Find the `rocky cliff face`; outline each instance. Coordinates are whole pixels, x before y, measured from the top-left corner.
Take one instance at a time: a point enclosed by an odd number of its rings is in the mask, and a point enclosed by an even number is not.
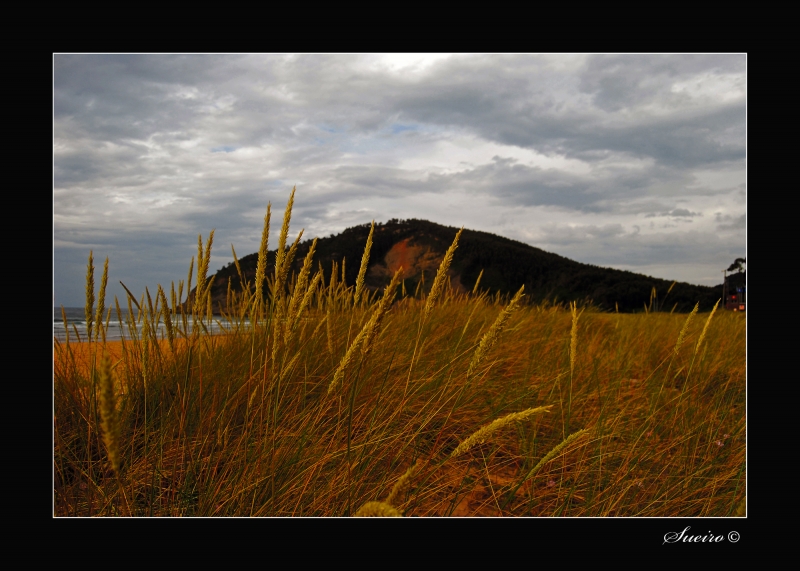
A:
[[[391,279],[395,272],[403,268],[402,279],[418,282],[426,275],[428,283],[434,278],[443,259],[444,253],[435,249],[431,245],[418,244],[411,238],[405,238],[394,244],[382,259],[371,265],[368,272],[368,279],[373,288]],[[451,269],[449,273],[451,284],[457,291],[466,291],[461,282],[459,274]]]

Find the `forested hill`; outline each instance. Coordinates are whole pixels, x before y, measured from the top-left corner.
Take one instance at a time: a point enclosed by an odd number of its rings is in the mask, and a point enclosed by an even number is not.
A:
[[[489,233],[464,229],[450,271],[452,286],[471,291],[482,269],[484,271],[478,288],[492,292],[513,293],[523,284],[530,301],[568,302],[572,301],[591,302],[603,309],[613,311],[617,305],[620,312],[642,311],[645,305],[667,311],[689,311],[699,301],[701,311],[710,310],[722,294],[722,286],[709,287],[677,282],[667,296],[672,282],[626,271],[605,268],[577,262],[523,243]],[[444,253],[451,244],[458,229],[422,220],[394,220],[384,223],[376,223],[366,285],[373,289],[385,285],[398,267],[403,266],[406,291],[413,294],[421,280],[423,290],[429,287]],[[351,285],[355,283],[370,227],[370,223],[346,229],[338,235],[318,239],[314,262],[314,271],[322,264],[326,282],[330,279],[332,264],[336,263],[339,277],[344,263],[346,282]],[[212,289],[213,308],[224,307],[229,280],[234,291],[241,288],[235,264],[231,264],[217,272]],[[257,252],[239,259],[246,281],[253,283],[257,264]],[[311,244],[311,239],[299,244],[292,270],[298,272]],[[268,258],[268,276],[273,272],[275,251],[270,251]],[[656,301],[651,305],[652,288],[656,288]]]

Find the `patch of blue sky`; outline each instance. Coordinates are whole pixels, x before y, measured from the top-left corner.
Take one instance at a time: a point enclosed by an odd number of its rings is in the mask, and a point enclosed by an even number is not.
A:
[[[221,152],[228,153],[235,151],[238,147],[227,145],[222,145],[224,146],[220,146],[212,148],[210,152],[215,153]]]
[[[383,136],[363,136],[361,137],[354,137],[341,141],[339,148],[342,152],[366,155],[377,151],[388,150],[396,148],[399,142]]]
[[[331,133],[340,133],[346,131],[343,128],[329,125],[325,124],[318,124],[317,127],[321,130]]]
[[[318,124],[314,127],[324,132],[318,136],[313,137],[313,145],[320,146],[331,145],[335,141],[345,134],[346,130],[345,128],[326,124]]]
[[[391,136],[409,134],[417,134],[431,136],[438,136],[447,133],[448,135],[453,133],[453,128],[429,123],[406,123],[394,122],[384,126],[381,130],[381,134]]]
[[[396,123],[391,125],[391,130],[393,134],[397,134],[406,131],[419,131],[419,125],[409,125]]]

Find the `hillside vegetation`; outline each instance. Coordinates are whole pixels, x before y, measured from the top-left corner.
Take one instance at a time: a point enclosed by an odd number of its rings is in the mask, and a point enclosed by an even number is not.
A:
[[[57,516],[727,516],[746,514],[745,315],[716,310],[683,314],[650,311],[637,314],[605,313],[590,305],[533,303],[522,283],[510,295],[492,294],[475,278],[472,289],[452,286],[454,272],[468,233],[452,233],[435,273],[425,277],[427,287],[410,288],[398,266],[380,291],[367,288],[372,254],[381,240],[379,228],[364,234],[360,255],[319,271],[317,242],[305,252],[287,242],[294,190],[285,214],[277,256],[267,253],[268,218],[253,277],[232,266],[246,287],[226,292],[225,335],[206,334],[213,317],[208,266],[214,233],[200,243],[189,273],[197,286],[190,304],[181,298],[191,283],[123,300],[131,309],[126,340],[116,345],[105,341],[107,264],[96,299],[92,256],[87,269],[87,325],[89,341],[56,343],[54,353],[54,509]]]
[[[593,304],[603,311],[638,312],[643,309],[688,312],[698,303],[701,311],[709,311],[722,295],[722,286],[709,287],[669,281],[630,272],[583,264],[520,242],[488,233],[464,229],[449,272],[454,287],[461,291],[471,291],[481,273],[481,289],[492,294],[511,295],[523,284],[530,302]],[[367,288],[377,290],[388,285],[398,261],[405,261],[403,276],[407,290],[414,292],[421,282],[423,291],[427,291],[442,259],[458,229],[422,220],[393,220],[375,225],[365,281]],[[352,284],[356,280],[365,243],[372,225],[366,224],[347,229],[338,235],[316,239],[315,262],[321,264],[327,284],[335,261],[339,268],[345,259],[345,279]],[[229,280],[234,291],[241,292],[241,282],[235,265],[231,264],[215,273],[212,294],[214,312],[224,311]],[[259,254],[253,253],[238,260],[243,277],[253,283]],[[313,241],[299,242],[291,270],[297,273]],[[275,252],[270,252],[268,272],[274,272]]]

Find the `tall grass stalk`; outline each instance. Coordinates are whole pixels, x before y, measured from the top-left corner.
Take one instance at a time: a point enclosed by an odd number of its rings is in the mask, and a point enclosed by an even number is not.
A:
[[[474,353],[467,370],[466,378],[469,379],[485,357],[488,352],[494,347],[513,313],[518,307],[521,300],[524,295],[524,284],[517,292],[506,307],[501,312],[487,332],[483,336]]]
[[[472,295],[476,295],[478,291],[479,285],[483,274],[483,270],[482,268],[477,278],[472,291]]]
[[[570,365],[570,379],[567,403],[566,424],[565,422],[564,435],[570,432],[570,425],[572,401],[572,395],[574,378],[575,364],[577,356],[577,343],[578,321],[579,315],[577,309],[577,303],[573,301],[570,306],[572,321],[570,335],[570,349],[569,353]]]
[[[549,411],[552,406],[542,406],[515,413],[511,413],[493,421],[489,424],[481,428],[456,447],[450,455],[452,459],[464,453],[477,444],[483,444],[492,434],[514,422],[520,422],[526,420],[535,415],[540,413]]]
[[[106,331],[103,327],[103,317],[105,310],[105,297],[108,278],[108,270],[109,260],[106,256],[101,282],[100,288],[97,300],[97,310],[95,318],[95,322],[97,323],[97,330],[95,334],[95,340],[97,341],[102,333],[103,342],[105,343],[106,337]]]
[[[88,339],[92,338],[94,318],[94,303],[95,299],[94,294],[94,276],[93,253],[91,250],[88,259],[86,279],[86,292],[85,319]]]
[[[520,487],[526,482],[531,479],[550,461],[554,458],[564,449],[584,435],[588,433],[589,429],[582,429],[572,434],[550,450],[518,483],[511,493],[509,494],[509,498],[513,498]]]
[[[353,305],[357,306],[362,294],[364,290],[364,282],[369,260],[375,224],[373,219],[370,229],[370,232],[368,236],[367,241],[362,258],[356,283],[356,287],[353,299]]]
[[[450,266],[452,262],[455,251],[458,245],[458,241],[463,231],[463,226],[457,233],[451,245],[446,252],[443,259],[440,264],[429,294],[427,298],[423,314],[423,319],[427,319],[430,315],[444,288]]]
[[[382,320],[389,306],[392,302],[395,296],[395,291],[399,281],[399,277],[402,273],[402,267],[395,272],[390,284],[386,287],[383,297],[373,312],[371,317],[365,324],[342,358],[335,372],[332,380],[328,388],[328,394],[332,394],[343,378],[345,370],[353,359],[359,348],[364,357],[370,351],[372,339],[376,336]]]
[[[420,350],[420,343],[423,342],[422,335],[424,326],[431,314],[445,286],[445,283],[448,278],[448,273],[463,227],[456,234],[452,243],[446,252],[440,264],[435,278],[425,303],[424,308],[420,314],[415,344],[412,353],[405,386],[404,391],[408,391],[418,353]],[[424,271],[422,271],[420,281],[415,292],[415,299],[418,295],[424,284]]]
[[[263,285],[266,274],[268,247],[268,242],[270,227],[271,207],[271,203],[268,203],[267,210],[265,215],[260,246],[258,253],[258,257],[255,280],[255,298],[259,308],[263,301]],[[241,270],[232,245],[232,250],[234,254],[234,258],[241,283],[244,284]]]

